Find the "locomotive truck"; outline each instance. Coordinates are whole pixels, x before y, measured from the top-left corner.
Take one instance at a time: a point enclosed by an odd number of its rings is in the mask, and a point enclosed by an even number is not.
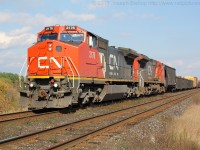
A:
[[[134,97],[138,97],[142,95],[147,95],[159,93],[163,93],[167,91],[173,91],[176,87],[176,70],[156,60],[152,59],[129,48],[109,46],[109,41],[95,34],[77,26],[53,26],[45,27],[37,36],[37,41],[35,44],[28,48],[27,61],[27,79],[24,83],[24,88],[20,93],[21,99],[21,103],[28,106],[29,109],[55,108],[61,108],[68,107],[79,104],[81,106],[88,103],[96,103],[109,100]]]

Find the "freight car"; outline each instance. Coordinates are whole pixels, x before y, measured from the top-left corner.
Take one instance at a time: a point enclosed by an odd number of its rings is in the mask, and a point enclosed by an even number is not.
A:
[[[176,77],[176,90],[181,90],[192,89],[193,87],[193,82],[194,81],[190,80],[180,77]]]
[[[164,68],[165,72],[165,77],[166,85],[165,85],[167,89],[165,90],[170,91],[171,91],[171,92],[176,90],[176,69],[168,66],[166,64]]]
[[[198,78],[193,76],[186,76],[183,78],[190,80],[194,81],[193,82],[193,88],[198,88]]]
[[[79,104],[81,106],[88,103],[94,103],[116,99],[134,97],[138,97],[142,95],[148,95],[158,93],[163,93],[167,90],[174,90],[175,86],[175,69],[167,66],[156,60],[152,59],[129,48],[109,46],[109,41],[77,26],[52,26],[46,27],[38,33],[37,42],[32,46],[28,48],[27,63],[27,79],[24,83],[24,90],[20,91],[21,104],[28,105],[29,109],[56,108],[70,107],[70,106]]]

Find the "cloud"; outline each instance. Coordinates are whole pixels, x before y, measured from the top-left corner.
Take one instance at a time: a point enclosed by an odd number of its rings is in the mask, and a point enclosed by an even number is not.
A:
[[[14,48],[14,47],[18,48],[23,46],[32,44],[35,41],[36,37],[34,34],[28,33],[31,29],[30,27],[22,27],[24,28],[14,30],[9,32],[4,32],[0,31],[0,50]]]
[[[62,19],[62,18],[67,20],[70,19],[68,20],[74,19],[80,21],[87,21],[96,19],[96,16],[93,14],[76,14],[70,11],[65,11],[61,14],[60,18],[61,17],[60,19]]]
[[[176,75],[179,76],[185,76],[189,75],[192,76],[196,76],[200,77],[200,75],[198,71],[199,69],[200,71],[200,61],[197,59],[198,60],[194,59],[187,59],[187,61],[185,60],[179,59],[175,59],[173,60],[163,60],[163,63],[170,66],[174,68],[176,68]],[[189,65],[188,63],[189,61]]]
[[[20,54],[16,51],[0,51],[0,67],[1,65],[0,71],[9,71],[17,73],[19,73],[25,59],[26,55],[27,54],[22,55]]]
[[[17,35],[26,33],[31,31],[32,28],[30,27],[22,27],[24,28],[17,29],[10,32],[9,35]]]
[[[197,60],[193,62],[189,62],[191,63],[187,65],[186,68],[189,69],[193,69],[200,70],[200,61],[198,60]]]
[[[72,23],[70,22],[85,21],[89,21],[94,20],[96,19],[96,15],[94,14],[85,13],[77,14],[71,11],[66,11],[68,10],[64,11],[55,15],[49,16],[47,16],[43,14],[39,14],[39,13],[34,15],[26,13],[22,13],[6,12],[0,12],[0,23],[3,24],[11,23],[15,23],[26,26],[42,26],[60,24],[64,24],[67,22]]]
[[[184,66],[185,65],[183,60],[179,59],[175,60],[166,60],[168,61],[165,60],[163,61],[164,63],[165,64],[172,67],[177,67]]]

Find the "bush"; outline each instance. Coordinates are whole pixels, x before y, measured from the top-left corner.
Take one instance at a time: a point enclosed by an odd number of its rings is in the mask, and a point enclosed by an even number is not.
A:
[[[19,105],[19,101],[20,97],[19,96],[19,90],[17,86],[15,86],[16,83],[16,79],[14,77],[10,76],[7,78],[5,78],[1,77],[0,80],[0,114],[3,113],[8,113],[18,111],[22,110],[21,109],[21,107]]]

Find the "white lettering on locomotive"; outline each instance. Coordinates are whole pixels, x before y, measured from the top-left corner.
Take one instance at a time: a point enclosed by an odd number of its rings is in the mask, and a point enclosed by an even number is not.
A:
[[[89,58],[95,59],[95,52],[91,51],[89,51]]]
[[[148,66],[148,75],[152,75],[152,70],[151,66]]]
[[[38,68],[44,69],[45,68],[49,68],[49,66],[41,66],[41,60],[47,60],[47,57],[39,57],[38,60]]]
[[[104,53],[99,52],[99,55],[102,66],[102,69],[104,77],[105,77],[106,69],[106,62]]]
[[[118,69],[116,70],[120,69],[118,67],[116,56],[112,54],[110,54],[109,59],[109,64],[110,64],[109,66],[110,70]]]
[[[48,59],[45,55],[45,57],[38,57],[38,68],[42,69],[47,68],[49,68],[49,65],[43,65],[45,66],[41,65],[41,60],[46,61]],[[58,68],[62,68],[62,65],[60,64],[59,63],[54,57],[50,57],[49,61],[50,59],[50,63],[53,61],[56,65]]]
[[[54,57],[51,57],[50,60],[51,63],[53,61],[56,65],[58,68],[62,68],[62,67]]]

